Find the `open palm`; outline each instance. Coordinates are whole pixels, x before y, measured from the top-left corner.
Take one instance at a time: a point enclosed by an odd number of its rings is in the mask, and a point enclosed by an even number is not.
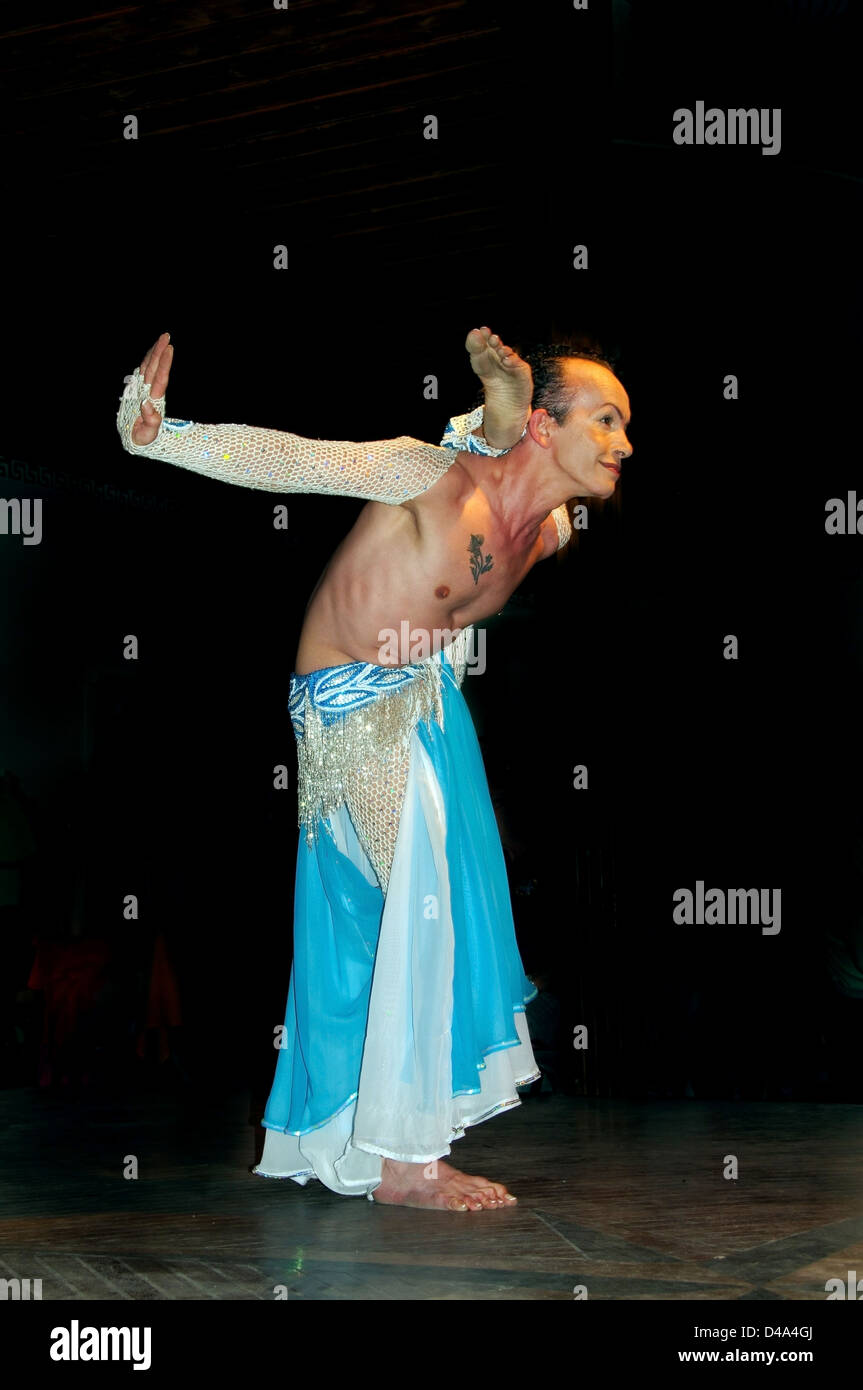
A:
[[[151,386],[150,396],[157,399],[165,396],[173,357],[173,345],[169,344],[169,333],[163,333],[147,353],[140,368],[144,381]],[[151,443],[156,437],[159,431],[161,420],[159,413],[148,399],[142,403],[141,412],[134,423],[131,434],[132,442],[139,446]]]

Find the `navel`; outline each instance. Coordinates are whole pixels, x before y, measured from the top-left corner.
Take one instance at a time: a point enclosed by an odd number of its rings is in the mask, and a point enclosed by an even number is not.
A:
[[[436,588],[435,593],[436,598],[441,599],[445,599],[449,596],[450,590],[446,585],[441,585]]]

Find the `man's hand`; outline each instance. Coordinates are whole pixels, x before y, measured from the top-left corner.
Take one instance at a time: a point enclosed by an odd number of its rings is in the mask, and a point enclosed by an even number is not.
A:
[[[509,449],[518,442],[529,417],[533,390],[532,374],[529,365],[486,326],[470,330],[465,345],[468,351],[472,368],[483,382],[485,397],[483,421],[483,433],[487,442],[495,449]]]
[[[146,355],[140,368],[145,382],[151,385],[151,397],[158,399],[164,396],[166,392],[173,355],[173,346],[169,343],[169,333],[163,333]],[[142,406],[142,410],[134,424],[131,433],[132,442],[141,447],[154,441],[158,433],[162,418],[147,399]]]

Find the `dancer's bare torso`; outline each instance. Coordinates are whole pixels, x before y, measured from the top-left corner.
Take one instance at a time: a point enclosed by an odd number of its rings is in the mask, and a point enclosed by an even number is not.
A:
[[[369,501],[325,568],[307,605],[294,667],[298,674],[357,661],[386,665],[404,664],[413,658],[401,651],[396,662],[382,645],[381,633],[411,631],[429,634],[430,652],[448,644],[450,638],[435,639],[435,634],[450,632],[498,613],[532,567],[558,549],[558,531],[553,517],[549,515],[533,535],[513,537],[476,481],[483,466],[476,455],[468,455],[473,479],[462,465],[459,454],[449,469],[427,492],[398,506]]]

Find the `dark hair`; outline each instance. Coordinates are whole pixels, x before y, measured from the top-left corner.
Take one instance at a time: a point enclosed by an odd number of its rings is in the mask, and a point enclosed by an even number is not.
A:
[[[534,389],[532,405],[534,409],[544,408],[560,425],[564,424],[569,413],[575,403],[575,395],[572,385],[565,380],[563,362],[572,359],[582,359],[597,363],[615,373],[615,366],[612,360],[592,346],[581,346],[573,343],[537,345],[524,355],[533,375]]]

